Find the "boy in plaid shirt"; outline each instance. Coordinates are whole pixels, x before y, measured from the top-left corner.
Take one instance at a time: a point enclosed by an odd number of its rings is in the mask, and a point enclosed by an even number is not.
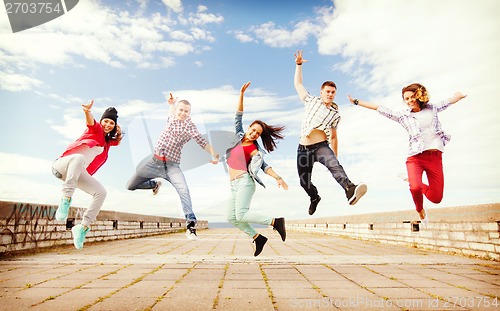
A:
[[[198,239],[195,227],[197,220],[192,208],[192,204],[188,187],[183,173],[180,167],[181,154],[182,148],[190,139],[194,139],[198,145],[212,155],[213,159],[210,161],[213,165],[218,163],[219,156],[204,137],[200,133],[190,117],[191,107],[190,103],[186,100],[181,100],[175,105],[176,100],[170,92],[170,97],[168,100],[170,107],[169,115],[167,119],[167,123],[156,144],[153,155],[149,161],[143,161],[137,168],[136,172],[129,181],[127,185],[127,190],[144,189],[151,189],[155,196],[158,192],[162,182],[156,178],[162,178],[170,182],[180,196],[182,208],[186,219],[187,230],[186,234],[189,240],[194,240]]]

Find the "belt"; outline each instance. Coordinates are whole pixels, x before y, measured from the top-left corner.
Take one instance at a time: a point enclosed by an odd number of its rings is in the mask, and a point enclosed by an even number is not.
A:
[[[318,147],[324,144],[327,144],[327,141],[323,141],[321,142],[309,145],[303,145],[299,144],[298,149],[303,151],[308,150],[316,149]]]
[[[230,179],[230,181],[233,181],[242,177],[248,174],[247,172],[243,172],[245,173],[241,173],[241,174],[234,177],[235,178]]]
[[[165,157],[160,156],[156,154],[153,154],[153,156],[155,159],[165,162],[169,160]]]

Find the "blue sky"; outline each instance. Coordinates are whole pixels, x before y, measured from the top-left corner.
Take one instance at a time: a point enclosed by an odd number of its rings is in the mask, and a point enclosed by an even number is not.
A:
[[[267,160],[291,187],[287,192],[277,188],[271,177],[263,176],[268,188],[257,188],[252,208],[273,215],[296,219],[307,218],[308,198],[299,185],[295,165],[295,155],[303,109],[293,87],[294,52],[300,48],[308,61],[304,66],[304,84],[310,93],[318,94],[322,81],[333,80],[339,85],[336,100],[343,116],[339,128],[339,159],[353,182],[365,181],[369,188],[367,195],[354,208],[348,205],[343,191],[321,165],[315,167],[313,179],[323,198],[315,217],[415,209],[407,185],[396,176],[405,171],[407,135],[399,125],[371,111],[349,105],[347,94],[394,108],[404,108],[399,90],[410,82],[420,82],[428,88],[432,100],[446,99],[458,90],[469,96],[439,115],[444,127],[453,137],[444,152],[445,196],[439,205],[428,203],[429,208],[499,202],[500,186],[498,158],[500,125],[495,95],[499,84],[500,56],[500,2],[493,0],[402,1],[390,0],[218,1],[143,0],[111,1],[81,0],[76,7],[61,17],[32,29],[12,34],[4,6],[0,10],[0,110],[2,117],[0,140],[0,199],[48,204],[58,204],[61,184],[50,172],[51,162],[85,129],[81,103],[95,100],[93,111],[97,119],[107,106],[115,106],[119,112],[119,122],[126,132],[123,144],[111,150],[109,160],[95,176],[108,189],[108,197],[102,209],[119,211],[181,217],[180,202],[173,188],[167,183],[154,198],[150,191],[126,191],[125,186],[139,160],[150,152],[142,121],[144,117],[154,142],[161,130],[167,110],[166,96],[169,92],[192,103],[193,117],[201,131],[230,130],[240,87],[245,81],[253,81],[245,100],[245,125],[256,119],[286,126],[286,138]],[[208,164],[185,172],[198,218],[224,222],[225,201],[229,192],[228,178],[221,165]],[[89,196],[77,190],[73,205],[85,207],[89,202]]]

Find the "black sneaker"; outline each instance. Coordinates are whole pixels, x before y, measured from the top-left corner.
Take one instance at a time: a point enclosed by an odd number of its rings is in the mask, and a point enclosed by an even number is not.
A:
[[[285,219],[283,218],[275,218],[274,220],[273,229],[279,233],[283,242],[286,238]]]
[[[190,240],[198,240],[199,238],[196,233],[196,229],[193,227],[195,227],[195,223],[194,221],[190,221],[187,226],[186,235],[189,241]]]
[[[358,185],[352,185],[347,188],[346,192],[346,196],[348,200],[349,205],[353,205],[357,203],[362,196],[367,192],[367,185],[363,183],[359,183]]]
[[[198,240],[199,238],[196,233],[196,229],[192,227],[190,228],[188,228],[186,232],[186,237],[187,235],[188,240]]]
[[[155,186],[152,190],[154,196],[155,195],[158,193],[159,189],[160,188],[162,184],[161,181],[157,180],[155,182]]]
[[[264,247],[268,240],[265,236],[259,234],[254,240],[253,242],[256,244],[256,249],[254,255],[254,256],[258,256],[262,251]]]
[[[319,196],[315,199],[311,199],[310,202],[309,210],[308,211],[309,215],[313,215],[315,213],[317,205],[318,205],[321,199],[321,197]]]

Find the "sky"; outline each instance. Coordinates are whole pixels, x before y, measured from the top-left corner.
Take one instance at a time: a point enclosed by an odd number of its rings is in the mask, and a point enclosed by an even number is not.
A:
[[[111,149],[107,163],[94,175],[109,191],[103,210],[175,217],[183,217],[178,196],[172,186],[165,182],[156,197],[149,191],[127,191],[126,184],[140,161],[151,153],[149,138],[154,144],[163,127],[168,110],[167,97],[169,93],[192,104],[192,117],[200,131],[231,131],[240,88],[247,80],[252,83],[245,95],[244,127],[256,119],[286,127],[284,140],[280,141],[276,151],[266,156],[266,160],[289,185],[288,192],[278,188],[272,177],[260,174],[267,188],[257,187],[250,209],[273,216],[300,219],[408,210],[415,210],[408,187],[397,175],[406,172],[408,135],[401,126],[374,111],[350,105],[347,94],[395,109],[404,109],[400,88],[413,82],[423,83],[429,91],[431,102],[449,98],[456,92],[467,94],[466,98],[439,114],[443,127],[452,137],[443,154],[445,181],[444,197],[440,205],[425,201],[432,222],[432,208],[500,202],[500,167],[498,163],[500,123],[495,95],[500,82],[500,2],[495,0],[413,0],[304,0],[300,1],[238,0],[185,1],[179,0],[81,0],[74,8],[60,17],[39,26],[13,34],[4,5],[0,12],[0,200],[57,205],[60,199],[62,182],[51,175],[51,163],[86,129],[81,104],[94,100],[93,114],[97,120],[107,106],[116,106],[125,136],[120,146]],[[296,169],[296,151],[304,108],[295,91],[293,81],[295,66],[293,53],[302,49],[307,62],[303,65],[304,85],[311,94],[319,95],[321,83],[334,80],[338,88],[336,99],[342,118],[338,128],[340,161],[353,183],[364,181],[369,191],[355,206],[349,206],[343,190],[322,165],[315,165],[312,176],[322,198],[315,215],[308,216],[309,198],[300,186]],[[228,177],[222,164],[208,163],[185,171],[197,217],[212,222],[223,222],[230,190]],[[73,206],[87,207],[91,197],[78,189],[73,198]]]

